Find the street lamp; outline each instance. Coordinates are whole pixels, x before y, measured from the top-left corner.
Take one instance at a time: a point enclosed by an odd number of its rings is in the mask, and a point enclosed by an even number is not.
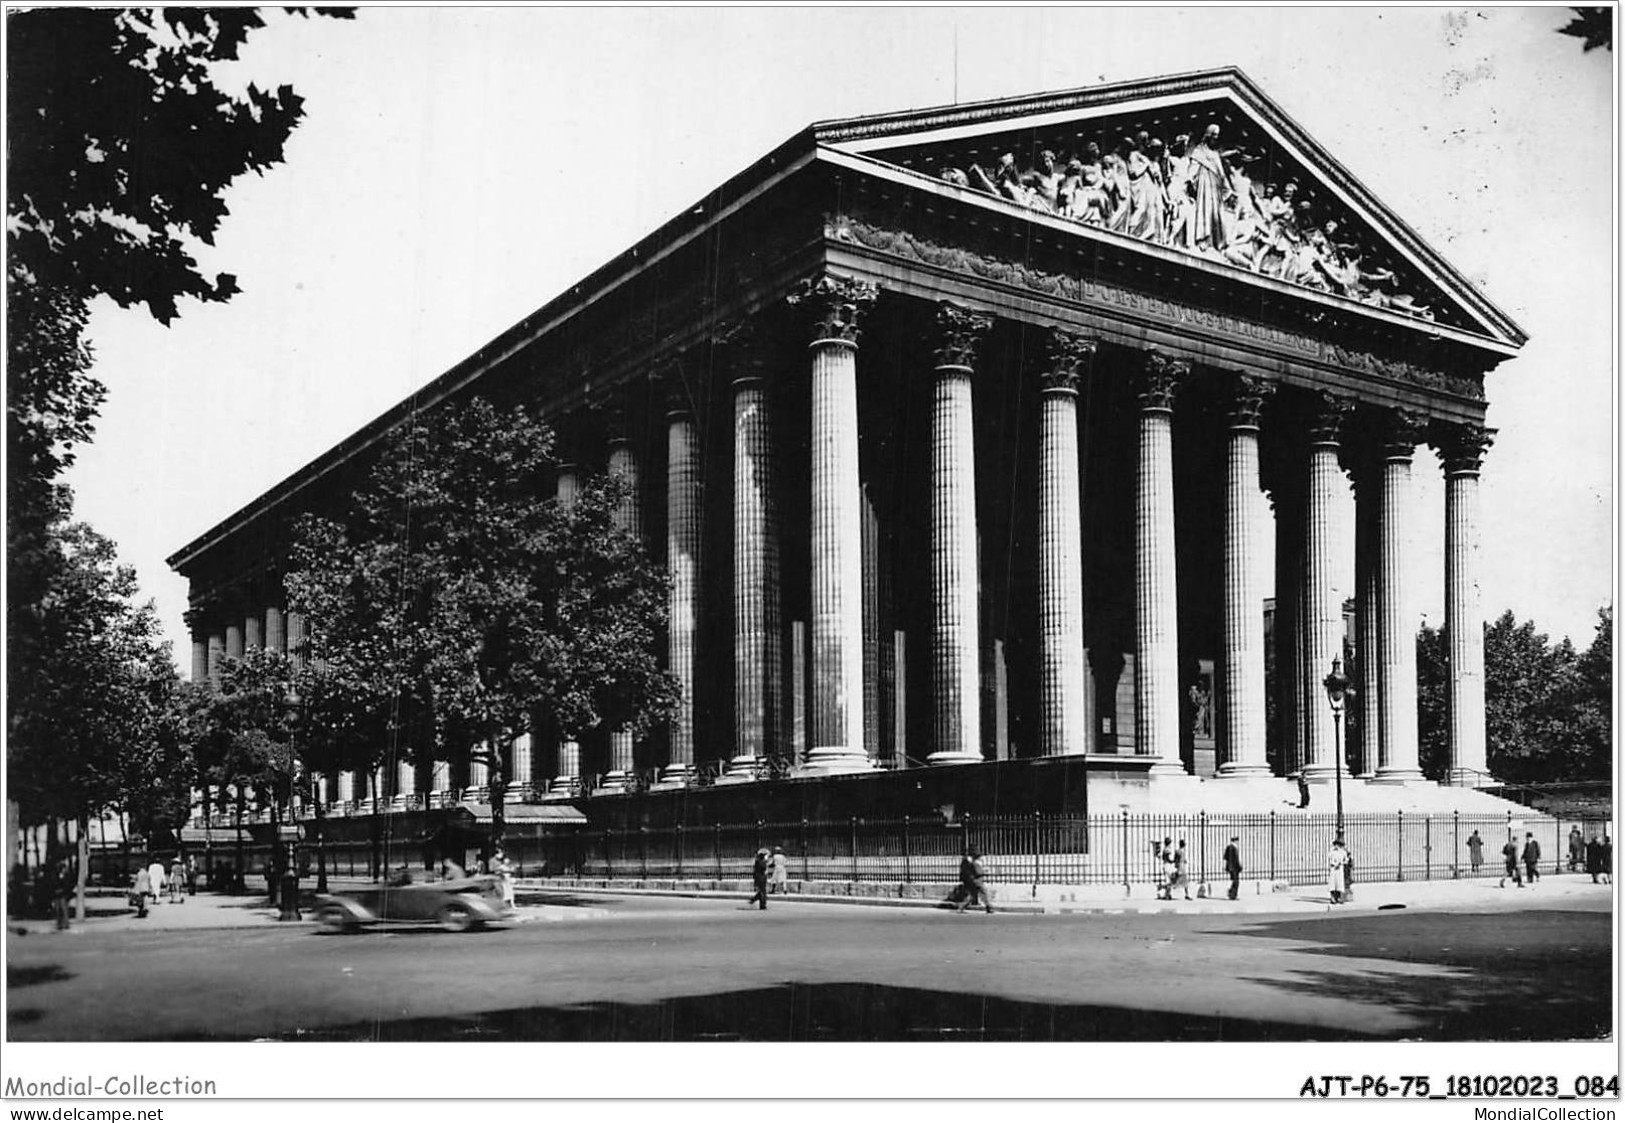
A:
[[[1344,755],[1342,745],[1342,721],[1346,699],[1353,693],[1350,687],[1350,680],[1342,674],[1342,661],[1340,656],[1334,656],[1330,672],[1323,682],[1334,718],[1334,771],[1336,798],[1336,813],[1335,832],[1338,837],[1342,837],[1344,832],[1344,816],[1341,777]]]

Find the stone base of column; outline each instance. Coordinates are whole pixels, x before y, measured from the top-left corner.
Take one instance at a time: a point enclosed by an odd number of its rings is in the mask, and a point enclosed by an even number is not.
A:
[[[1393,784],[1416,783],[1422,782],[1424,778],[1420,769],[1401,769],[1386,770],[1380,769],[1368,782],[1375,784]]]
[[[1500,784],[1499,780],[1486,771],[1467,769],[1451,769],[1447,774],[1445,785],[1455,787],[1478,788]]]
[[[599,787],[593,790],[592,795],[623,793],[631,789],[632,774],[623,770],[616,770],[605,774]]]
[[[983,763],[987,759],[979,753],[967,750],[933,752],[927,756],[926,761],[927,766],[947,766]]]
[[[1337,772],[1335,766],[1331,764],[1308,764],[1301,770],[1305,779],[1312,783],[1334,783]],[[1345,778],[1349,774],[1345,772]]]
[[[843,746],[825,746],[812,748],[808,753],[806,761],[796,772],[800,775],[833,775],[875,771],[876,765],[861,748],[851,748]]]
[[[1148,775],[1153,777],[1166,776],[1185,776],[1189,774],[1180,760],[1166,758],[1137,757],[1141,761],[1149,761]]]
[[[762,762],[761,758],[753,757],[737,757],[730,760],[725,770],[716,780],[717,785],[723,785],[756,782],[760,777],[759,769]]]
[[[1267,764],[1244,762],[1227,762],[1220,765],[1215,775],[1216,779],[1271,777],[1273,776]]]
[[[542,797],[544,801],[550,801],[573,798],[577,793],[579,778],[571,776],[559,776],[550,781],[547,791]]]
[[[668,765],[662,769],[658,781],[651,786],[651,790],[671,790],[690,786],[693,782],[696,774],[693,765],[682,763]]]

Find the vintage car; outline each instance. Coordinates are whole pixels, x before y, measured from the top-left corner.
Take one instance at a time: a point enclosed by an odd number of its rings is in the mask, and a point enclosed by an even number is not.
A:
[[[377,924],[437,924],[446,931],[461,932],[510,919],[512,914],[503,901],[496,876],[468,876],[450,879],[419,879],[397,876],[384,886],[343,894],[321,894],[317,896],[315,914],[320,932],[342,933]]]

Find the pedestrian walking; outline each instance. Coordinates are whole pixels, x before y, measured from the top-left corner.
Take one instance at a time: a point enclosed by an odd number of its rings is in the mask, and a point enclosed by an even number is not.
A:
[[[1331,904],[1341,903],[1347,885],[1345,868],[1347,860],[1347,854],[1342,836],[1338,836],[1334,840],[1328,854],[1328,874],[1327,883]]]
[[[1603,838],[1601,859],[1602,863],[1602,873],[1605,884],[1612,884],[1612,846],[1611,839],[1605,831]]]
[[[58,859],[51,869],[52,885],[52,905],[56,929],[60,931],[65,931],[71,929],[71,904],[77,881],[76,869],[73,862],[64,855]]]
[[[153,904],[161,903],[162,898],[166,891],[166,881],[165,868],[161,860],[155,857],[148,867],[149,876],[151,884],[150,892]]]
[[[788,869],[788,860],[780,846],[774,846],[770,858],[770,873],[771,885],[773,893],[781,895],[787,893]]]
[[[985,885],[986,872],[981,860],[981,853],[975,848],[971,848],[962,859],[960,870],[960,877],[963,895],[957,910],[962,913],[969,906],[978,901],[982,903],[987,913],[991,914],[994,910]]]
[[[1154,859],[1157,865],[1157,899],[1172,900],[1171,894],[1174,886],[1174,855],[1171,837],[1165,837],[1159,846],[1153,839],[1153,849]]]
[[[515,906],[515,891],[512,867],[508,862],[502,849],[498,847],[490,858],[490,869],[497,879],[498,890],[505,907],[512,910]]]
[[[185,903],[186,896],[185,875],[184,867],[178,854],[172,863],[168,872],[168,883],[169,903]]]
[[[1576,825],[1571,827],[1568,839],[1568,872],[1576,872],[1583,868],[1585,844],[1579,827]]]
[[[767,907],[768,883],[770,864],[770,852],[764,847],[757,851],[753,864],[752,873],[754,892],[747,905],[759,902],[759,910],[765,911]]]
[[[1498,885],[1504,888],[1508,878],[1512,878],[1516,886],[1521,888],[1523,884],[1519,864],[1519,850],[1515,837],[1509,832],[1508,839],[1502,850],[1505,872]]]
[[[1353,889],[1355,866],[1355,858],[1350,848],[1345,841],[1344,852],[1345,856],[1344,867],[1344,886],[1343,899],[1344,903],[1353,900],[1355,895]]]
[[[188,895],[193,897],[197,895],[198,864],[192,855],[188,855],[185,864],[185,875]]]
[[[1603,867],[1602,852],[1602,844],[1594,833],[1586,845],[1585,858],[1585,870],[1591,876],[1593,883],[1598,883]]]
[[[1228,895],[1229,900],[1238,900],[1240,877],[1243,869],[1238,846],[1239,836],[1232,836],[1223,853],[1224,869],[1230,880]]]
[[[1310,804],[1310,791],[1307,779],[1301,772],[1296,777],[1299,796],[1299,809],[1307,809]]]
[[[138,918],[145,918],[148,914],[149,899],[151,895],[151,884],[150,867],[143,866],[138,868],[134,878],[129,898],[130,902],[136,909]]]
[[[1173,856],[1174,872],[1169,895],[1171,900],[1173,888],[1181,889],[1185,900],[1190,900],[1188,864],[1188,855],[1185,839],[1180,839]]]
[[[1471,870],[1474,875],[1478,874],[1482,865],[1484,844],[1479,832],[1475,829],[1467,840]]]
[[[1526,841],[1522,855],[1528,883],[1532,886],[1540,878],[1539,865],[1541,854],[1540,845],[1531,832],[1526,832]]]

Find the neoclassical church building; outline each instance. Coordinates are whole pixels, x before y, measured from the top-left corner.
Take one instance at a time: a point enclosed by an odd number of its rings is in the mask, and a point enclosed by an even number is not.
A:
[[[1345,739],[1350,782],[1373,791],[1434,787],[1419,770],[1415,597],[1433,576],[1405,530],[1419,476],[1443,473],[1450,785],[1483,786],[1486,774],[1478,499],[1488,381],[1526,335],[1236,68],[1066,91],[829,122],[807,128],[360,431],[175,553],[168,562],[191,582],[192,675],[201,682],[249,646],[293,647],[306,623],[285,612],[280,569],[288,525],[356,480],[381,437],[413,412],[473,394],[540,404],[561,438],[560,494],[587,472],[619,472],[636,486],[624,516],[672,573],[667,657],[684,695],[670,726],[639,742],[607,730],[564,743],[540,730],[514,747],[519,800],[642,788],[1071,757],[1123,783],[1285,788],[1287,774],[1327,780]],[[449,762],[375,778],[336,776],[326,795],[340,801],[480,786],[479,766]],[[1346,728],[1337,727],[1322,682],[1340,657],[1354,680]]]

